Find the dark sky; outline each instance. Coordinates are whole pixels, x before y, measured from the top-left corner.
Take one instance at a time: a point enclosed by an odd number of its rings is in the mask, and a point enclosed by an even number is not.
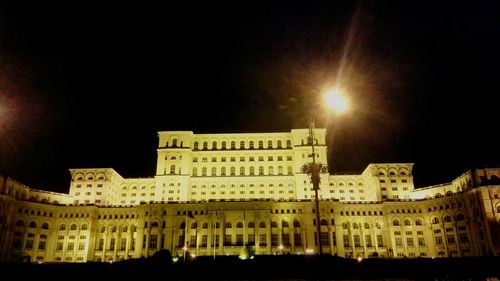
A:
[[[329,131],[330,173],[359,173],[371,162],[413,162],[416,187],[448,182],[469,168],[500,165],[498,132],[499,126],[500,5],[495,1],[234,1],[208,1],[179,4],[174,1],[156,3],[120,1],[106,3],[87,1],[17,1],[3,1],[0,5],[0,172],[36,188],[64,192],[69,190],[69,168],[114,167],[123,177],[151,177],[155,173],[157,130],[190,130],[201,133],[288,131],[292,128],[306,127],[310,112],[322,113],[315,106],[322,89],[329,85],[342,85],[351,101],[353,109],[347,115],[316,118],[317,126],[327,126]]]

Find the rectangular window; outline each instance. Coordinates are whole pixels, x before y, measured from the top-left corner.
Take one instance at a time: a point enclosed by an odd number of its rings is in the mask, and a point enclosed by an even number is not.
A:
[[[150,235],[149,240],[149,249],[157,249],[158,241],[158,236],[156,235]]]
[[[79,247],[78,250],[85,250],[85,243],[79,243]]]
[[[40,241],[38,245],[38,249],[41,250],[45,250],[46,248],[46,241]]]
[[[277,246],[278,244],[278,235],[276,234],[271,234],[271,245],[273,246]]]
[[[384,245],[382,235],[377,235],[377,246],[380,247],[384,247]]]
[[[344,247],[350,247],[349,236],[347,235],[343,235],[343,243]]]
[[[407,246],[412,247],[414,246],[414,243],[413,238],[407,238]]]
[[[246,242],[250,245],[253,245],[255,242],[255,235],[253,234],[249,234],[248,237],[248,241]]]
[[[395,238],[395,243],[397,247],[401,247],[403,246],[402,239],[400,238]]]
[[[260,234],[259,239],[259,246],[267,246],[267,241],[266,241],[267,239],[266,234]]]
[[[425,246],[425,241],[423,237],[419,237],[418,240],[418,245],[421,246]]]
[[[283,234],[282,237],[282,244],[285,246],[290,246],[290,238],[289,234]]]
[[[233,245],[232,244],[232,236],[229,234],[225,234],[224,237],[224,245],[229,246]]]
[[[98,247],[98,251],[102,251],[104,247],[104,239],[100,239],[99,242]]]
[[[469,243],[468,237],[466,233],[460,233],[460,242],[463,243]]]
[[[123,238],[121,239],[120,250],[122,250],[122,251],[126,249],[126,238]]]
[[[67,248],[68,251],[73,251],[74,249],[74,244],[75,243],[72,242],[68,243]]]
[[[243,234],[237,234],[236,237],[236,243],[238,246],[242,246],[243,244]]]
[[[133,238],[131,239],[130,250],[133,251],[135,250],[135,238]]]
[[[197,236],[195,235],[191,235],[190,238],[190,242],[189,246],[192,247],[196,247],[197,239],[196,240]]]
[[[371,235],[365,235],[365,241],[366,247],[370,247],[374,246],[372,244]]]
[[[360,236],[358,235],[354,235],[353,238],[354,242],[354,246],[357,247],[361,247]]]
[[[202,247],[206,247],[207,245],[208,239],[208,235],[202,235],[201,244],[200,246]]]
[[[436,238],[435,236],[435,241],[436,245],[442,245],[443,243],[442,237],[441,236],[437,236]]]
[[[327,232],[320,232],[320,237],[321,245],[324,246],[329,246],[329,242],[328,239],[329,233]]]
[[[456,242],[455,237],[452,233],[452,235],[447,235],[447,240],[449,244],[455,244]]]
[[[116,239],[114,238],[110,239],[110,241],[109,250],[113,251],[115,248]]]

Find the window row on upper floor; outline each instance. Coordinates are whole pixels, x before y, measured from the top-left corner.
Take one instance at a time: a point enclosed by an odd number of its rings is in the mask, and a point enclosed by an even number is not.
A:
[[[247,161],[252,162],[257,161],[261,162],[266,160],[267,158],[267,161],[292,161],[293,159],[291,155],[281,156],[283,155],[274,156],[268,155],[267,157],[260,155],[262,156],[247,156],[249,157],[244,156],[234,157],[236,156],[226,157],[225,156],[219,157],[200,157],[202,158],[197,157],[193,157],[193,162],[199,162],[200,159],[202,163],[208,162],[238,162],[245,162]]]
[[[277,140],[275,143],[273,140],[268,140],[266,146],[264,146],[264,141],[261,140],[257,142],[251,141],[240,141],[238,147],[236,141],[230,141],[228,146],[228,141],[221,141],[220,143],[217,141],[212,141],[211,145],[210,147],[208,141],[199,142],[198,140],[193,143],[193,150],[225,150],[229,149],[233,150],[238,149],[242,150],[243,149],[292,149],[292,144],[291,140],[287,140],[285,143],[281,140]],[[286,144],[286,146],[283,145]]]
[[[269,166],[266,170],[263,166],[258,166],[258,172],[256,172],[256,167],[248,167],[240,166],[238,175],[236,172],[236,167],[233,166],[229,168],[229,172],[227,171],[227,167],[220,167],[220,170],[216,167],[212,167],[210,170],[210,174],[208,174],[208,167],[201,167],[201,173],[200,175],[198,167],[193,167],[192,172],[192,177],[201,176],[254,176],[258,175],[260,176],[269,175],[273,176],[278,175],[285,175],[283,166],[278,166],[276,172],[273,166]],[[293,170],[292,166],[287,166],[287,175],[293,175]],[[175,172],[175,166],[174,169],[171,165],[171,173]]]
[[[26,226],[24,221],[22,220],[17,220],[15,225],[18,227],[24,227]],[[38,224],[34,221],[30,221],[27,226],[30,228],[37,228]],[[41,224],[41,229],[45,229],[48,230],[49,228],[49,224],[45,222]]]

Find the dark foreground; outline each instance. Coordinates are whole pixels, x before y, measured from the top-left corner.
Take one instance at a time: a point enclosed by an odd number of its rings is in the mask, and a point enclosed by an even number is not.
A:
[[[236,257],[200,257],[184,262],[180,260],[174,264],[170,264],[168,259],[160,257],[125,261],[112,263],[52,264],[9,263],[0,265],[3,277],[10,276],[11,280],[146,280],[297,280],[442,280],[446,281],[455,280],[497,280],[500,276],[500,257],[478,258],[413,259],[365,259],[360,262],[356,260],[327,256],[322,257],[316,256],[257,256],[252,260],[240,260]]]

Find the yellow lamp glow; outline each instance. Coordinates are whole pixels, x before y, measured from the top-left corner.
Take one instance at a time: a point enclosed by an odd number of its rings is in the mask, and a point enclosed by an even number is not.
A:
[[[335,89],[328,91],[324,96],[324,101],[326,105],[329,109],[333,110],[338,113],[341,113],[349,110],[349,104],[346,98],[342,95],[341,91],[337,89]]]

